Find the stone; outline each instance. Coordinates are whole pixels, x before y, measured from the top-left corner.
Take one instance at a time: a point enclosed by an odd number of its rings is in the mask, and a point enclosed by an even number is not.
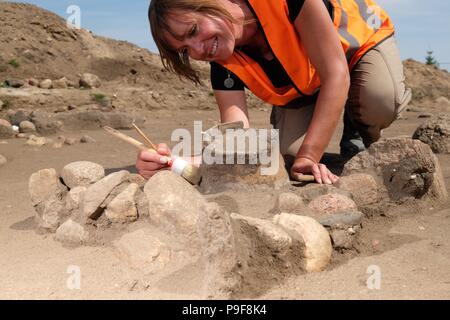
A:
[[[66,214],[64,201],[68,189],[63,185],[61,183],[55,169],[51,168],[49,169],[43,169],[30,175],[29,184],[28,183],[31,202],[36,211],[39,223],[39,227],[54,232],[58,227],[60,223]]]
[[[162,241],[145,230],[140,229],[124,235],[118,240],[113,242],[114,249],[120,260],[124,261],[131,268],[139,270],[146,274],[155,273],[163,269],[170,262],[172,253],[169,247]]]
[[[67,138],[64,140],[64,144],[68,145],[72,146],[70,145],[75,145],[78,141],[79,143],[79,140],[75,138]]]
[[[155,225],[166,230],[168,233],[177,234],[184,237],[186,242],[193,241],[198,248],[198,234],[197,223],[201,212],[201,208],[206,202],[202,195],[188,182],[184,179],[171,171],[166,170],[157,173],[149,179],[144,188],[144,192],[148,201],[149,215],[151,222]]]
[[[80,86],[86,88],[97,88],[101,86],[101,82],[98,76],[88,73],[83,73],[79,82]]]
[[[143,188],[147,182],[147,180],[140,175],[135,173],[130,173],[129,179],[129,182],[138,184],[140,188]]]
[[[360,207],[369,205],[377,203],[380,199],[377,182],[372,175],[366,174],[354,174],[347,176],[341,176],[337,183],[335,184],[337,188],[348,192],[352,194],[354,202]]]
[[[20,125],[21,122],[30,120],[30,112],[25,110],[20,109],[16,111],[10,110],[10,112],[8,112],[8,116],[11,124],[14,125]]]
[[[309,217],[284,213],[274,216],[273,222],[283,228],[296,240],[302,242],[302,248],[299,254],[303,259],[303,267],[306,272],[316,272],[323,271],[328,265],[331,259],[332,250],[332,246],[329,234],[325,228],[313,218]]]
[[[61,130],[63,126],[63,122],[57,119],[56,119],[50,114],[46,112],[40,111],[33,111],[30,115],[31,121],[35,124],[37,132],[41,134],[54,134]]]
[[[18,133],[17,135],[16,133],[16,138],[25,139],[23,138],[28,138],[28,136],[30,136],[25,133]]]
[[[345,211],[352,210],[357,210],[357,206],[353,200],[347,197],[340,194],[327,194],[322,196],[318,197],[313,200],[308,204],[308,208],[314,212],[318,214],[327,214]]]
[[[67,81],[68,80],[64,77],[57,80],[53,80],[52,85],[54,90],[55,89],[66,89],[68,86]]]
[[[104,168],[100,165],[96,163],[87,161],[78,161],[67,164],[61,171],[61,176],[65,184],[71,189],[78,186],[87,186],[96,182],[103,178],[105,176],[105,172]]]
[[[55,240],[64,243],[62,244],[75,245],[81,245],[85,243],[88,238],[88,232],[79,224],[70,219],[67,220],[67,221],[60,225],[56,231]]]
[[[0,167],[4,166],[7,162],[6,156],[5,158],[4,156],[0,154]]]
[[[333,244],[333,248],[338,249],[336,250],[347,249],[352,249],[353,245],[352,236],[348,234],[349,233],[345,230],[336,229],[330,231],[330,236],[332,240]]]
[[[136,205],[136,199],[137,195],[140,190],[138,184],[132,183],[124,190],[107,205],[105,212],[106,217],[113,223],[124,223],[136,221],[138,218],[138,213]]]
[[[309,203],[313,200],[321,196],[328,194],[339,194],[349,198],[353,197],[351,193],[347,191],[338,188],[334,185],[320,184],[315,183],[311,184],[308,184],[305,186],[296,189],[296,194],[300,196],[304,201],[305,203]]]
[[[280,212],[295,213],[300,214],[306,210],[306,207],[301,197],[293,193],[288,192],[284,192],[279,195],[277,199],[274,208],[270,211],[279,213]]]
[[[13,129],[12,130],[11,122],[10,124],[7,120],[1,119],[0,120],[0,139],[4,139],[13,138],[15,135],[15,133]]]
[[[348,175],[356,173],[364,173],[371,174],[376,180],[380,190],[381,197],[397,202],[402,202],[412,198],[420,199],[441,200],[445,200],[448,196],[439,162],[428,145],[418,140],[412,139],[409,137],[398,137],[396,138],[383,139],[371,145],[367,150],[360,153],[346,163],[343,170],[343,175]]]
[[[66,211],[71,212],[81,208],[82,203],[85,191],[86,191],[87,187],[85,186],[77,186],[72,188],[71,188],[69,192],[67,194],[65,204],[66,202]]]
[[[51,89],[53,84],[51,79],[46,79],[44,80],[39,83],[39,87],[42,89]]]
[[[324,216],[318,217],[317,219],[323,226],[328,227],[354,226],[360,224],[364,216],[361,212],[357,211],[350,211],[348,212],[343,212],[328,214]]]
[[[450,153],[450,115],[446,113],[441,113],[430,119],[425,122],[417,128],[413,135],[413,139],[417,139],[430,146],[434,153],[441,153],[446,154]]]
[[[28,121],[22,121],[21,123],[20,121],[19,128],[21,133],[25,133],[36,132],[36,128],[34,124],[32,122]]]
[[[281,227],[275,224],[271,221],[255,218],[244,216],[234,213],[231,214],[231,219],[239,224],[240,231],[248,238],[253,238],[256,245],[262,245],[269,249],[268,256],[276,255],[277,256],[283,258],[289,255],[293,242],[291,236]],[[263,259],[267,259],[266,255]]]
[[[33,146],[40,147],[45,145],[50,141],[46,139],[48,138],[42,137],[38,137],[34,135],[30,135],[25,143],[25,145],[29,146]]]
[[[30,79],[27,79],[28,84],[31,86],[35,86],[35,87],[39,86],[39,81],[37,79],[33,78],[28,78]]]
[[[103,208],[100,207],[106,198],[116,186],[127,180],[130,172],[123,170],[118,172],[115,172],[90,185],[87,189],[84,194],[83,204],[82,208],[83,218],[86,222],[89,219],[97,219],[103,212]]]
[[[88,135],[84,135],[80,138],[80,142],[83,143],[95,143],[96,141],[96,140]]]

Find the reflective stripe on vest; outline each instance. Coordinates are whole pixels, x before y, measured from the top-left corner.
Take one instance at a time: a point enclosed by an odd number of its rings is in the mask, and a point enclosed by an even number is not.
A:
[[[257,18],[264,35],[274,56],[279,60],[293,84],[282,88],[275,88],[261,67],[246,54],[238,50],[226,61],[219,61],[223,66],[237,75],[256,96],[271,104],[278,105],[285,105],[290,101],[303,95],[312,95],[318,91],[320,87],[319,75],[309,59],[297,33],[295,26],[289,19],[289,14],[286,0],[246,0],[249,7]],[[333,22],[340,38],[342,46],[351,69],[367,51],[394,33],[394,28],[388,15],[372,0],[328,0],[333,8]]]

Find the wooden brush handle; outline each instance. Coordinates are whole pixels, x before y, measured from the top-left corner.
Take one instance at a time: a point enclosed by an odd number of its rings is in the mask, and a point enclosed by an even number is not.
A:
[[[136,147],[141,150],[153,152],[157,151],[151,148],[150,148],[139,141],[116,130],[110,127],[106,126],[104,127],[103,127],[108,133],[132,145]]]
[[[292,176],[293,179],[299,182],[314,182],[315,180],[314,176],[312,175],[297,173],[293,173]]]

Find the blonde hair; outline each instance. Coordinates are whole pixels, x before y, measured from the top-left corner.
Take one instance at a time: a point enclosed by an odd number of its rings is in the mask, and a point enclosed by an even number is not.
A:
[[[170,14],[177,10],[189,12],[194,12],[221,18],[231,23],[235,22],[233,16],[220,4],[218,0],[151,0],[148,13],[152,36],[158,48],[163,66],[167,69],[181,76],[189,79],[196,83],[200,83],[199,73],[193,69],[189,61],[182,61],[178,52],[169,46],[167,42],[164,38],[165,31],[170,30],[167,19]]]

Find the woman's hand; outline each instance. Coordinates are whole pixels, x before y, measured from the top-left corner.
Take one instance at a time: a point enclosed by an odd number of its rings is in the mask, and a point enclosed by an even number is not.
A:
[[[139,174],[146,179],[150,178],[159,171],[168,169],[168,163],[170,154],[170,150],[166,144],[162,143],[158,145],[157,153],[149,151],[140,151],[137,158],[136,165]]]
[[[307,158],[298,157],[291,168],[291,176],[295,171],[295,173],[308,174],[312,174],[317,182],[320,184],[324,183],[327,184],[332,184],[338,181],[339,178],[330,171],[325,164],[317,163]]]

